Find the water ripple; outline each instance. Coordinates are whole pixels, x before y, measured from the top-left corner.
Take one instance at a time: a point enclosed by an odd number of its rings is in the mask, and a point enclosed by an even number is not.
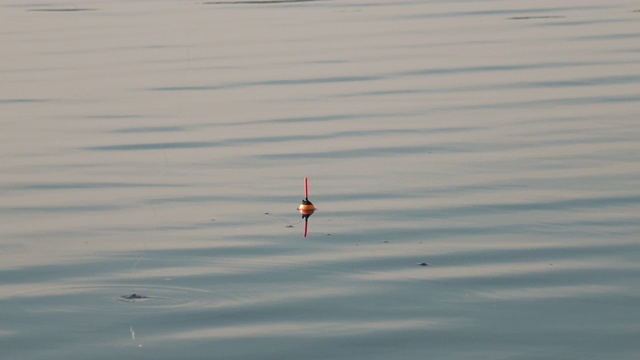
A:
[[[339,76],[335,77],[308,78],[304,79],[287,79],[269,80],[249,82],[238,82],[219,85],[201,86],[174,86],[158,87],[147,89],[153,91],[206,91],[232,89],[263,86],[282,86],[301,85],[324,84],[355,82],[366,82],[376,80],[379,78],[372,76]]]

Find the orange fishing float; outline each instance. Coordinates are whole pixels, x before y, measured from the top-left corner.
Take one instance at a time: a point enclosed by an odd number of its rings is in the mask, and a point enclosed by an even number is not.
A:
[[[308,178],[304,176],[304,194],[305,198],[303,199],[301,204],[299,205],[298,210],[302,217],[305,221],[304,228],[304,236],[306,239],[307,233],[308,223],[308,219],[315,211],[315,207],[312,202],[309,201],[308,196]]]

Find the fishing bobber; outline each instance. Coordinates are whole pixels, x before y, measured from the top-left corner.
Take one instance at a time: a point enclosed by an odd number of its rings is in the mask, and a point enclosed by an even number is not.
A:
[[[312,215],[315,211],[315,207],[306,197],[299,206],[298,209],[299,212],[302,216],[305,219]]]
[[[306,176],[304,179],[304,194],[305,198],[302,201],[298,208],[299,211],[302,216],[302,218],[306,219],[310,216],[315,212],[315,207],[312,202],[309,201],[308,196],[308,179]]]
[[[308,218],[314,213],[316,209],[312,202],[309,201],[308,196],[308,179],[306,176],[304,179],[304,195],[305,197],[302,201],[298,208],[299,213],[301,214],[303,219],[305,220],[303,237],[304,235],[305,239],[307,235],[308,222]]]

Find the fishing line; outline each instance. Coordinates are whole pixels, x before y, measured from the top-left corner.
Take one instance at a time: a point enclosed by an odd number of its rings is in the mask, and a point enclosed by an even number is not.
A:
[[[153,222],[156,233],[160,231],[160,229],[158,226],[158,215],[156,207],[155,207],[150,188],[147,188],[147,193],[148,203],[151,208],[153,212]],[[132,266],[130,270],[133,273],[136,269],[139,263],[147,256],[150,251],[148,245],[144,236],[140,237],[144,248],[142,254],[137,259]],[[163,148],[164,163],[164,167],[159,176],[162,177],[167,173],[168,165],[168,158],[165,150]],[[134,293],[135,295],[135,288]]]
[[[140,294],[136,291],[136,287],[134,284],[132,294],[128,295],[123,295],[118,298],[118,300],[129,302],[130,306],[134,306],[137,301],[149,300],[149,296],[145,294]],[[155,230],[155,233],[159,233],[160,229],[158,223],[158,213],[154,203],[150,187],[147,187],[147,195],[148,203],[153,212],[153,226]],[[143,247],[142,253],[136,260],[131,267],[130,272],[133,274],[142,260],[148,257],[150,250],[146,240],[145,236],[141,236],[141,240]],[[168,170],[168,158],[165,150],[163,148],[164,166],[158,177],[164,177]],[[130,332],[132,341],[136,342],[136,334],[133,325],[133,321],[130,321]],[[142,343],[138,342],[137,345],[140,348],[144,347]]]
[[[301,219],[294,223],[291,223],[282,217],[277,215],[272,214],[268,212],[266,212],[263,214],[270,216],[271,216],[280,220],[287,224],[287,227],[294,227],[294,225],[297,225],[302,222],[302,219]]]
[[[191,58],[191,36],[192,30],[187,28],[185,36],[187,37],[185,53],[186,57],[186,68],[182,72],[182,82],[186,87],[187,77],[192,69]],[[131,267],[130,272],[134,273],[143,259],[147,258],[150,252],[148,245],[144,236],[141,239],[144,249],[140,257],[138,257]],[[153,219],[156,235],[161,231],[158,223],[158,213],[153,200],[150,188],[147,188],[147,197],[153,212]],[[149,299],[145,294],[137,294],[134,285],[132,295],[127,296],[130,300],[132,306],[140,299]],[[166,149],[162,148],[162,152],[164,159],[164,168],[158,177],[164,177],[167,172],[169,167],[169,163]],[[131,337],[133,341],[136,341],[136,335],[132,324],[131,323],[130,328]],[[179,104],[178,110],[179,116],[182,116],[184,103],[184,101]],[[137,346],[142,347],[141,342]],[[191,25],[196,22],[191,21]],[[192,21],[194,15],[192,15]]]

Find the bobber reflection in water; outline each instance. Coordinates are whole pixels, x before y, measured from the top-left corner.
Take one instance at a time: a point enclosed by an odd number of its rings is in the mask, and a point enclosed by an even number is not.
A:
[[[308,219],[315,211],[315,207],[312,202],[309,201],[308,196],[308,179],[306,176],[304,179],[304,194],[305,198],[303,199],[301,204],[299,205],[298,210],[302,217],[305,221],[304,228],[304,232],[303,236],[306,238],[307,237]]]

